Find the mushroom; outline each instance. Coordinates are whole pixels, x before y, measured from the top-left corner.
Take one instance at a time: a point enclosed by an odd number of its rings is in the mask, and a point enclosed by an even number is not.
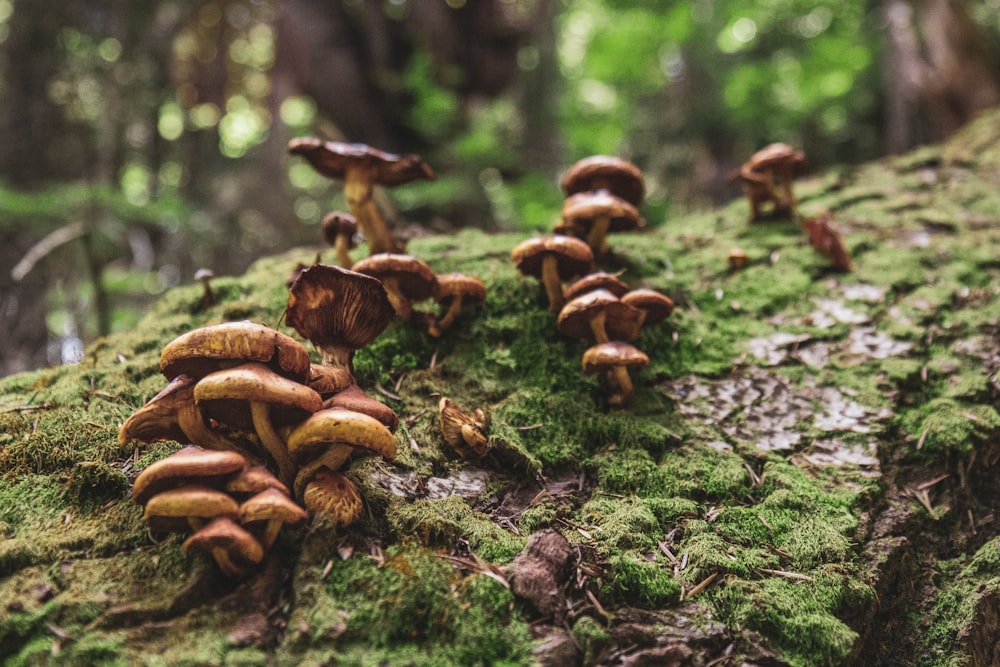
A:
[[[486,434],[486,420],[485,415],[481,409],[476,409],[473,416],[468,415],[461,406],[454,405],[448,397],[442,397],[439,402],[439,417],[441,430],[445,439],[462,458],[474,460],[483,458],[488,452],[488,440]]]
[[[223,485],[225,480],[247,469],[249,462],[244,456],[232,451],[218,451],[202,449],[194,446],[186,446],[166,457],[149,465],[135,479],[132,486],[132,500],[140,505],[145,505],[151,497],[170,489],[193,484],[214,487]]]
[[[639,336],[642,314],[638,309],[623,302],[610,291],[603,289],[595,289],[566,303],[560,312],[557,321],[558,330],[565,335],[582,339],[592,338],[598,343],[604,343],[610,340],[634,340]]]
[[[448,304],[448,309],[442,318],[432,318],[429,330],[430,335],[438,337],[451,326],[460,312],[463,305],[467,303],[481,303],[485,301],[486,295],[486,287],[481,279],[459,273],[448,273],[437,276],[437,283],[434,298],[439,304]]]
[[[238,518],[239,506],[235,500],[221,491],[203,485],[189,484],[157,493],[148,499],[145,504],[144,517],[152,533],[197,531],[210,520],[219,517]]]
[[[203,287],[203,294],[196,307],[197,311],[209,307],[215,303],[215,297],[211,287],[211,281],[214,276],[214,272],[208,268],[199,268],[194,275],[194,280],[201,283]]]
[[[651,324],[656,324],[662,321],[674,311],[674,303],[669,297],[655,290],[647,288],[638,288],[628,292],[621,297],[622,303],[633,307],[641,311],[640,325]]]
[[[412,320],[413,309],[412,304],[429,298],[435,293],[437,282],[435,274],[426,263],[410,255],[386,253],[372,255],[357,262],[353,267],[356,271],[373,277],[381,281],[397,314],[406,321]]]
[[[738,247],[732,247],[727,256],[727,262],[731,271],[739,271],[749,265],[749,257],[744,250]]]
[[[609,404],[619,406],[629,402],[634,392],[633,385],[629,372],[630,368],[647,366],[649,362],[648,356],[630,344],[622,341],[612,341],[596,345],[585,351],[582,360],[583,372],[588,375],[602,372],[608,379],[613,391],[609,399]]]
[[[231,578],[242,578],[250,574],[263,559],[265,554],[263,547],[251,534],[227,517],[220,517],[210,522],[190,536],[183,544],[182,549],[186,553],[196,549],[210,554],[224,574]]]
[[[619,298],[629,291],[631,287],[619,278],[621,272],[613,274],[601,271],[590,273],[567,285],[563,292],[564,300],[569,301],[590,291],[597,289],[604,289],[612,293]]]
[[[580,192],[595,192],[606,191],[624,200],[633,206],[637,206],[642,202],[645,192],[644,177],[638,167],[629,161],[612,156],[594,155],[579,160],[565,172],[561,180],[561,186],[567,197]]]
[[[294,339],[263,325],[247,321],[211,325],[190,331],[176,338],[165,346],[161,353],[160,370],[169,381],[184,373],[198,379],[211,372],[249,361],[264,363],[280,374],[298,381],[305,381],[309,374],[310,364],[308,351]]]
[[[324,238],[327,243],[334,247],[338,263],[345,269],[351,269],[352,262],[349,251],[355,247],[354,238],[357,231],[357,219],[348,213],[336,211],[324,216],[321,225]]]
[[[384,425],[392,434],[398,429],[398,415],[391,407],[370,396],[358,385],[354,384],[324,400],[323,408],[341,408],[364,414],[374,418]]]
[[[585,242],[570,236],[555,235],[547,237],[538,237],[525,240],[516,245],[511,252],[512,259],[522,274],[538,278],[543,282],[548,298],[550,311],[557,313],[564,303],[562,288],[562,282],[578,275],[586,274],[592,269],[594,259],[592,250]]]
[[[792,185],[794,173],[805,164],[804,154],[783,143],[773,143],[756,152],[740,168],[733,178],[742,182],[751,207],[751,221],[758,221],[765,217],[763,208],[765,204],[772,203],[774,216],[794,217],[796,206]],[[775,186],[780,187],[780,194]]]
[[[307,513],[290,499],[287,494],[275,488],[269,488],[255,495],[241,504],[239,508],[239,523],[253,532],[265,550],[269,550],[274,543],[283,525],[288,524],[293,525],[299,523],[307,518]],[[262,530],[254,530],[259,524],[263,524]]]
[[[363,144],[323,141],[316,138],[307,137],[292,139],[289,143],[289,152],[306,158],[316,171],[327,177],[344,180],[344,194],[349,206],[368,242],[370,254],[401,252],[403,248],[393,237],[385,223],[373,199],[373,186],[378,185],[391,187],[419,179],[434,180],[435,174],[418,155],[399,155],[383,152]]]
[[[349,369],[338,366],[319,364],[311,364],[309,379],[306,383],[324,399],[345,390],[356,382]]]
[[[579,192],[570,196],[565,200],[562,210],[562,221],[571,228],[579,230],[596,256],[607,252],[607,235],[612,232],[635,231],[643,227],[646,223],[640,216],[636,207],[627,201],[606,191]]]
[[[342,368],[353,374],[353,353],[371,342],[386,328],[396,315],[383,284],[379,280],[358,272],[324,264],[316,264],[304,270],[290,289],[285,315],[286,323],[320,350],[322,365]]]
[[[275,489],[286,496],[290,495],[290,489],[276,477],[265,466],[252,466],[243,470],[226,482],[224,490],[236,499],[244,501],[253,496],[269,489]]]
[[[295,468],[284,441],[275,428],[274,422],[283,420],[287,423],[295,423],[322,408],[322,400],[318,394],[307,386],[283,377],[262,364],[253,362],[209,374],[197,383],[194,390],[195,401],[199,404],[216,401],[237,402],[248,402],[253,426],[262,446],[278,466],[278,477],[283,484],[289,485],[294,478]],[[220,421],[228,423],[230,419],[224,416]]]
[[[387,427],[371,416],[343,408],[326,408],[315,413],[292,430],[288,437],[288,452],[301,467],[295,479],[294,492],[296,498],[302,499],[305,488],[318,470],[324,467],[333,470],[341,469],[351,456],[379,455],[386,459],[394,459],[396,452],[396,439]]]
[[[305,487],[303,493],[303,503],[307,509],[315,513],[323,513],[329,516],[337,527],[345,527],[354,523],[360,518],[363,507],[362,498],[355,484],[344,475],[328,468],[320,468]]]

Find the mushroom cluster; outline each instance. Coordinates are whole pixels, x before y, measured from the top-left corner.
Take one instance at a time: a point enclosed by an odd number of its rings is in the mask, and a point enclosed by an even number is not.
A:
[[[283,526],[299,524],[307,518],[307,513],[290,498],[289,489],[266,468],[253,463],[241,454],[231,451],[212,451],[193,446],[187,446],[149,466],[135,480],[132,491],[133,500],[144,507],[144,516],[151,533],[191,533],[183,544],[183,552],[202,551],[210,555],[227,577],[242,578],[253,572],[274,544]]]
[[[795,175],[805,164],[805,157],[803,153],[783,143],[772,143],[753,154],[739,169],[730,180],[741,182],[751,208],[751,222],[763,220],[769,215],[778,218],[794,218],[796,211],[796,201],[793,191],[793,180]]]

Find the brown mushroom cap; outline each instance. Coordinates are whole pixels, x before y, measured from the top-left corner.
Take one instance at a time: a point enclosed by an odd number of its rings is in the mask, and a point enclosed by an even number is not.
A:
[[[307,384],[323,398],[328,398],[332,395],[345,390],[355,383],[355,379],[349,370],[345,368],[320,364],[312,364]]]
[[[132,490],[132,500],[138,504],[145,505],[154,496],[172,488],[190,484],[216,486],[221,486],[225,480],[239,473],[248,467],[249,461],[238,453],[230,451],[206,450],[193,446],[187,446],[160,460],[149,465],[134,480]]]
[[[444,303],[450,301],[457,296],[461,296],[464,303],[482,303],[486,297],[486,287],[484,282],[479,278],[455,272],[442,274],[436,277],[436,288],[433,297],[439,303]]]
[[[193,388],[196,381],[189,376],[179,375],[169,382],[167,386],[134,413],[120,426],[118,440],[121,447],[134,439],[143,442],[155,442],[169,440],[187,444],[190,440],[180,424],[180,412],[193,404]]]
[[[356,218],[349,213],[339,211],[335,211],[326,215],[321,222],[321,227],[324,239],[328,244],[332,246],[336,245],[339,237],[346,237],[350,242],[349,247],[354,248],[353,236],[357,232],[358,226]]]
[[[340,408],[364,414],[376,419],[393,433],[398,429],[398,414],[389,406],[368,395],[358,385],[353,384],[325,400],[322,408]]]
[[[799,151],[784,143],[776,142],[764,147],[753,154],[744,166],[752,171],[756,171],[781,167],[797,168],[805,164],[805,156],[803,152]]]
[[[582,359],[583,373],[590,375],[617,367],[633,368],[646,366],[650,363],[648,356],[629,343],[618,341],[611,341],[590,347],[585,352]]]
[[[285,315],[286,323],[319,349],[331,347],[344,349],[352,353],[370,343],[392,322],[396,314],[383,285],[379,280],[358,272],[326,264],[317,264],[303,270],[290,289]]]
[[[272,419],[277,423],[299,421],[322,407],[322,399],[317,392],[306,385],[286,378],[274,372],[263,364],[252,362],[208,374],[197,383],[194,390],[194,398],[200,404],[211,401],[221,401],[240,404],[236,411],[246,414],[244,402],[257,401],[271,406]],[[239,416],[232,421],[240,421]],[[219,421],[229,421],[224,418]]]
[[[353,524],[360,518],[363,507],[362,499],[357,488],[351,480],[339,473],[325,468],[318,470],[313,478],[306,487],[303,496],[303,503],[310,511],[328,513],[338,527],[343,527]]]
[[[573,282],[564,289],[564,297],[568,301],[596,289],[605,289],[620,298],[630,290],[629,286],[618,277],[620,273],[614,274],[600,271],[590,273]]]
[[[626,200],[616,196],[607,191],[590,192],[584,191],[572,195],[565,199],[562,210],[562,217],[564,221],[578,229],[588,231],[599,216],[607,216],[610,222],[608,232],[633,231],[645,226],[645,220],[641,218],[636,207]]]
[[[623,302],[610,291],[603,289],[596,289],[585,293],[567,302],[560,312],[557,321],[558,330],[563,334],[575,338],[597,340],[600,344],[602,330],[606,339],[626,341],[634,340],[638,337],[642,316],[639,310]],[[594,326],[595,319],[599,322],[599,330],[595,331]]]
[[[289,142],[288,149],[290,153],[304,157],[318,173],[333,179],[344,179],[348,170],[358,168],[366,169],[370,172],[373,183],[391,187],[417,180],[435,180],[435,173],[419,156],[411,154],[400,155],[384,152],[363,144],[326,141],[311,137],[294,138]]]
[[[160,370],[169,381],[184,373],[198,379],[213,371],[247,361],[254,361],[266,364],[279,373],[303,382],[308,375],[310,363],[308,351],[293,338],[262,325],[247,321],[211,325],[193,330],[176,338],[164,347],[161,354]]]
[[[262,561],[265,555],[264,548],[251,534],[228,517],[220,517],[208,523],[193,534],[184,542],[182,549],[186,553],[192,550],[200,550],[210,554],[225,574],[230,577],[235,578],[246,576]]]
[[[638,309],[643,312],[642,324],[656,324],[662,321],[674,311],[674,303],[669,297],[655,290],[646,288],[639,288],[630,291],[621,297],[621,301],[626,304]]]
[[[149,498],[145,504],[144,516],[151,532],[184,532],[196,530],[210,520],[222,516],[232,519],[238,517],[239,507],[235,500],[221,491],[202,485],[190,484],[160,492]]]
[[[238,498],[247,498],[273,488],[286,496],[290,496],[290,490],[264,466],[253,466],[245,469],[227,481],[225,485],[224,490],[231,495]]]
[[[444,438],[462,458],[473,460],[479,459],[485,456],[489,450],[485,419],[481,410],[476,410],[473,417],[466,413],[463,407],[455,404],[448,397],[442,397],[439,402],[439,420],[442,434]]]
[[[257,532],[264,549],[270,549],[274,542],[282,525],[288,524],[293,525],[299,523],[307,518],[307,513],[290,499],[287,494],[276,489],[270,488],[257,494],[242,503],[239,509],[239,520],[241,525],[250,529],[260,524],[264,524],[263,528]]]
[[[645,186],[643,174],[636,165],[626,160],[611,156],[595,155],[579,160],[564,173],[561,182],[562,189],[567,196],[582,192],[606,190],[635,206],[640,205],[645,193]]]
[[[394,290],[411,302],[424,300],[433,296],[437,286],[437,280],[433,271],[426,263],[411,255],[392,253],[378,253],[358,261],[354,266],[354,270],[381,280],[391,295]]]
[[[323,451],[335,445],[345,445],[350,447],[348,456],[352,454],[360,456],[377,454],[387,459],[395,458],[396,451],[396,439],[387,427],[371,416],[343,408],[325,408],[315,413],[292,430],[288,437],[288,449],[293,459],[301,463],[305,463],[316,457]]]
[[[539,278],[542,274],[543,259],[547,256],[556,257],[559,278],[564,281],[589,272],[594,264],[593,252],[585,242],[570,236],[554,235],[546,237],[535,237],[524,240],[513,248],[511,254],[512,259],[522,274]]]

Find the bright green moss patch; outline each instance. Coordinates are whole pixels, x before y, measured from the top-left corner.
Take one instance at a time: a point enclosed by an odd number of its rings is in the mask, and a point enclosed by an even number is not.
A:
[[[995,408],[985,405],[970,405],[946,398],[938,398],[907,412],[900,417],[900,427],[914,439],[913,455],[926,457],[939,456],[950,453],[966,454],[994,437],[1000,428],[1000,415]]]

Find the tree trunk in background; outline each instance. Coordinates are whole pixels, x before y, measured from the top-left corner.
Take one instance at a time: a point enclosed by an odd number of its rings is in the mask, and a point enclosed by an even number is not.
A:
[[[1000,103],[1000,79],[994,54],[989,52],[983,34],[970,15],[968,3],[958,0],[887,0],[883,7],[886,29],[883,63],[886,77],[886,150],[891,153],[899,153],[920,143],[940,141],[951,134],[980,111]]]

